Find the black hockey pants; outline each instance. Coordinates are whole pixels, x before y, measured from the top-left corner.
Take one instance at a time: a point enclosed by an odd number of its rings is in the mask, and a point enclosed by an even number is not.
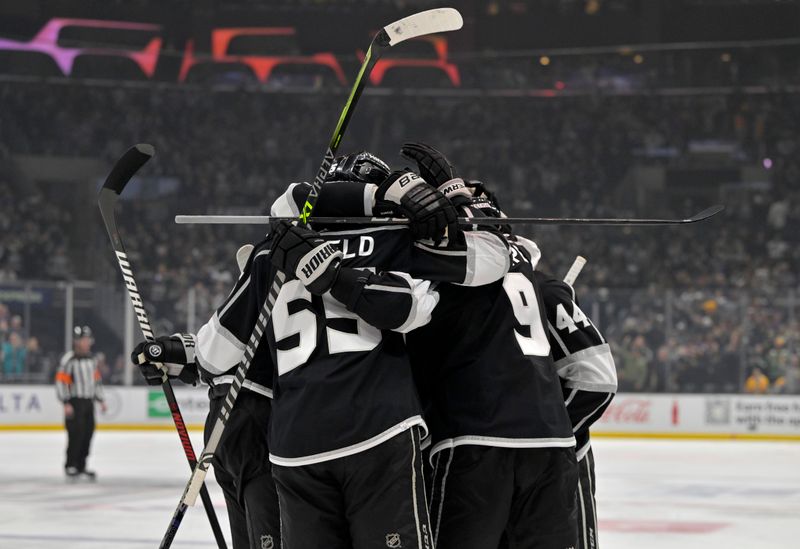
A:
[[[579,472],[578,499],[578,532],[579,536],[577,549],[597,549],[598,545],[597,532],[597,520],[596,511],[594,457],[591,447],[588,452],[578,464]]]
[[[374,447],[359,453],[318,463],[291,467],[274,465],[273,472],[276,481],[283,517],[283,549],[395,549],[433,549],[423,476],[419,428],[412,428]]]
[[[577,468],[574,448],[506,448],[466,445],[440,451],[434,455],[434,472],[431,514],[434,527],[434,542],[437,549],[483,549],[495,547],[514,549],[574,549],[577,540],[576,515]]]
[[[242,389],[231,412],[223,435],[213,461],[215,476],[224,493],[231,529],[234,549],[280,548],[280,517],[277,495],[272,477],[267,442],[267,436],[271,405],[267,397]],[[223,396],[210,399],[210,408],[205,427],[206,443],[224,400]]]

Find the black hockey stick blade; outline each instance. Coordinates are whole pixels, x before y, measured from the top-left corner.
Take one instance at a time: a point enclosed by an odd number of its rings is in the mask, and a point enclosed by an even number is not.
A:
[[[124,253],[124,247],[117,229],[114,208],[119,196],[135,173],[154,156],[155,151],[152,145],[146,144],[138,144],[127,150],[115,164],[106,179],[99,194],[98,203],[103,221],[115,251]]]
[[[116,163],[107,177],[103,185],[103,189],[109,189],[119,195],[136,172],[148,161],[154,156],[155,152],[154,147],[149,144],[137,144],[129,149]]]
[[[129,149],[114,165],[99,193],[98,202],[106,229],[111,241],[136,316],[141,330],[147,340],[151,341],[155,338],[146,312],[120,235],[117,229],[114,209],[120,194],[133,176],[154,154],[154,149],[151,145],[141,144]],[[162,387],[189,466],[193,470],[197,461],[186,426],[169,379],[165,374],[162,380]],[[204,485],[199,492],[214,536],[219,549],[226,549],[227,546],[209,494]]]

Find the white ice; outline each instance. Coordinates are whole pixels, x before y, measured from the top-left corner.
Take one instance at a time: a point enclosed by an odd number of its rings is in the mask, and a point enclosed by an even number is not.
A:
[[[800,443],[712,441],[658,441],[598,439],[595,443],[600,528],[599,546],[607,549],[646,548],[800,548]],[[57,432],[0,432],[0,549],[156,548],[189,473],[175,432],[97,432],[95,436],[90,464],[98,473],[97,484],[65,484],[62,469],[65,435]],[[200,504],[189,510],[173,547],[216,547]],[[209,487],[224,529],[228,530],[222,494],[212,480]],[[193,433],[196,449],[201,447],[200,433]]]

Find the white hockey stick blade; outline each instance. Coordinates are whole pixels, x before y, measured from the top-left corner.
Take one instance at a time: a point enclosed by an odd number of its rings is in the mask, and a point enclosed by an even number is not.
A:
[[[393,46],[403,41],[425,35],[458,30],[463,26],[463,19],[460,13],[455,8],[438,8],[417,13],[394,22],[384,27],[389,39],[389,45]]]
[[[236,254],[236,259],[239,270],[242,272],[254,248],[253,244],[245,244],[239,248]]]
[[[577,256],[573,264],[565,276],[563,281],[571,286],[573,285],[587,261],[583,256]]]

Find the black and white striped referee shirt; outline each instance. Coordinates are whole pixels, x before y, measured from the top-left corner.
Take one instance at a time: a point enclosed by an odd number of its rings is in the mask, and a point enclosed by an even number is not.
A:
[[[92,355],[80,356],[71,351],[64,354],[60,362],[55,379],[58,398],[64,403],[74,398],[92,399],[103,402],[104,396],[100,372],[97,367],[97,359]]]

